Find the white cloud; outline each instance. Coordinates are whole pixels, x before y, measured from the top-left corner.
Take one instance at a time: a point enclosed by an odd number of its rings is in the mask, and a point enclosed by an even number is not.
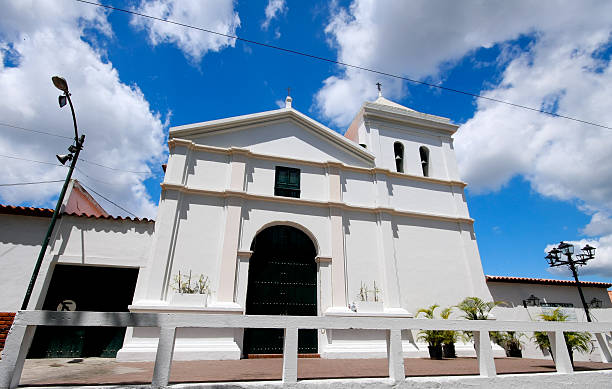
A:
[[[286,12],[287,8],[285,0],[268,0],[268,3],[265,9],[265,15],[266,17],[264,21],[261,26],[263,30],[267,30],[272,20],[273,19]],[[276,38],[280,38],[280,33],[277,29],[275,32]]]
[[[586,120],[612,125],[612,111],[608,108],[612,93],[612,66],[608,60],[597,55],[610,44],[612,25],[612,3],[595,1],[579,2],[560,0],[553,2],[433,2],[427,1],[393,2],[366,0],[354,0],[349,8],[335,8],[326,30],[332,46],[336,48],[339,61],[432,82],[438,82],[453,65],[476,50],[498,44],[504,48],[496,63],[503,69],[499,82],[480,94],[537,108],[550,109]],[[512,177],[523,176],[537,193],[563,200],[577,201],[593,218],[583,231],[597,244],[599,259],[588,266],[601,274],[611,274],[601,269],[612,268],[612,260],[607,257],[612,251],[612,163],[609,156],[612,145],[612,131],[478,99],[475,116],[462,126],[456,136],[455,146],[462,175],[474,193],[500,190]],[[376,98],[375,82],[382,78],[359,70],[339,68],[339,73],[326,79],[315,98],[315,105],[324,117],[339,126],[347,126],[363,101]],[[385,97],[398,99],[406,95],[405,84],[383,78]],[[512,42],[522,36],[530,37],[532,42],[525,51]]]
[[[234,9],[234,0],[142,0],[135,10],[140,13],[214,31],[228,35],[236,35],[236,30],[240,25],[240,19],[238,13]],[[209,33],[173,24],[138,16],[134,16],[131,20],[131,25],[147,30],[150,43],[154,46],[164,43],[175,44],[187,57],[196,62],[200,61],[203,55],[210,51],[217,52],[227,47],[235,47],[235,39]]]
[[[136,85],[127,85],[121,82],[117,71],[110,62],[104,60],[104,53],[84,40],[86,26],[111,38],[112,32],[104,11],[97,7],[78,5],[64,2],[15,0],[5,2],[0,30],[0,47],[4,48],[0,65],[0,88],[8,96],[0,101],[0,116],[4,122],[28,128],[48,131],[71,137],[73,130],[69,107],[59,108],[57,102],[58,90],[51,84],[51,75],[62,75],[68,80],[80,130],[86,137],[81,158],[124,170],[157,172],[165,157],[163,126],[159,114],[152,112],[148,102]],[[150,199],[142,182],[153,174],[142,175],[109,170],[79,161],[74,176],[139,216],[155,217],[157,199]],[[55,154],[64,154],[71,140],[22,131],[1,126],[0,154],[56,163]],[[67,172],[65,168],[5,158],[1,158],[0,175],[5,183],[47,180],[63,180]],[[18,186],[0,189],[0,198],[3,203],[16,204],[24,202],[41,206],[53,206],[61,185],[44,184],[26,187]],[[123,214],[102,200],[102,205],[114,214]],[[7,55],[13,58],[7,62]]]
[[[587,4],[583,2],[560,1],[554,6],[549,2],[520,1],[516,2],[447,2],[417,1],[403,2],[364,0],[354,0],[348,9],[340,7],[333,10],[331,19],[326,29],[331,45],[338,50],[338,61],[419,79],[431,79],[435,82],[444,70],[463,57],[478,48],[491,46],[543,28],[555,31],[562,37],[575,38],[569,31],[575,31],[582,36],[581,26],[591,23],[600,25],[606,21],[611,4],[592,1]],[[376,97],[376,80],[383,82],[385,97],[398,98],[407,92],[396,81],[358,70],[340,68],[340,74],[328,78],[316,97],[316,105],[324,116],[340,126],[348,125],[351,118],[343,112],[356,112],[363,101]]]

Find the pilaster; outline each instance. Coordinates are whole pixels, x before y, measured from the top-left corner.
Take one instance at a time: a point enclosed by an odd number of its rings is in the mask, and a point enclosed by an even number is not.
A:
[[[182,196],[181,191],[162,189],[156,222],[154,238],[151,254],[147,265],[146,282],[138,282],[134,300],[151,300],[158,301],[165,300],[170,281],[176,236],[178,229]],[[163,183],[185,184],[187,176],[187,167],[190,151],[189,146],[190,142],[176,140],[169,142],[170,155]],[[160,226],[167,226],[161,229]]]
[[[402,313],[406,313],[401,307],[401,303],[399,283],[397,261],[394,238],[394,234],[392,222],[392,216],[386,212],[379,212],[377,215],[379,254],[379,264],[382,276],[382,287],[383,301],[386,311]]]
[[[238,262],[238,251],[240,236],[243,199],[238,197],[229,197],[225,199],[225,221],[222,246],[217,297],[217,302],[221,304],[235,303]],[[228,182],[229,191],[244,192],[247,156],[241,153],[232,154],[230,165],[230,174]]]

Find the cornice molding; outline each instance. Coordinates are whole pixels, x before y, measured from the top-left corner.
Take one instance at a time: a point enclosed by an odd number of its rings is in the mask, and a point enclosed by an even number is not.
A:
[[[430,130],[435,130],[440,131],[448,135],[454,134],[460,126],[450,123],[449,119],[418,112],[399,112],[396,110],[380,108],[382,107],[376,104],[366,103],[362,108],[362,114],[366,120],[369,118],[377,118],[383,121],[388,121]]]
[[[162,190],[173,190],[181,193],[205,195],[222,198],[239,198],[249,200],[272,202],[315,207],[322,208],[338,208],[343,210],[370,213],[385,213],[393,215],[450,222],[473,224],[474,220],[470,218],[430,213],[400,210],[393,208],[381,206],[371,207],[348,204],[342,202],[313,200],[298,198],[294,198],[264,195],[248,193],[243,191],[225,190],[214,190],[190,187],[186,185],[165,182],[161,184]]]
[[[335,161],[331,161],[319,162],[287,157],[283,157],[267,154],[253,152],[245,148],[232,147],[228,148],[223,148],[214,146],[200,145],[190,140],[176,138],[168,141],[170,148],[181,146],[186,147],[191,150],[230,155],[235,154],[241,154],[256,159],[284,162],[324,168],[331,167],[335,167],[347,171],[352,171],[367,174],[383,174],[391,177],[395,177],[413,181],[426,182],[435,184],[465,188],[467,184],[461,181],[440,179],[436,178],[419,176],[396,172],[383,168],[378,167],[366,168],[348,165]]]

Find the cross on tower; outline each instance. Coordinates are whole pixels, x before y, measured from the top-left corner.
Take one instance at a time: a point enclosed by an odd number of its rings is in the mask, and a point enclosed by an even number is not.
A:
[[[380,92],[382,91],[382,84],[379,82],[376,83],[379,93]]]
[[[289,86],[287,89],[287,95],[290,96],[290,93],[291,89]]]

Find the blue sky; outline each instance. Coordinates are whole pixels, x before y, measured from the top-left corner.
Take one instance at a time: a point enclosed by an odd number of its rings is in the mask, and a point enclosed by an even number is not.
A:
[[[382,82],[385,96],[416,110],[450,118],[462,126],[454,141],[462,175],[468,184],[467,198],[486,274],[551,278],[567,276],[549,273],[543,256],[546,245],[566,240],[598,246],[598,258],[585,271],[589,280],[609,281],[612,274],[612,190],[611,131],[359,71],[255,45],[223,39],[212,40],[207,33],[147,21],[134,16],[68,0],[54,1],[9,1],[7,17],[0,21],[0,90],[15,97],[0,104],[1,122],[70,136],[68,112],[57,109],[51,75],[62,74],[70,84],[82,130],[87,136],[83,159],[124,170],[149,172],[145,174],[112,171],[84,161],[76,175],[81,181],[140,216],[154,216],[162,176],[160,166],[166,159],[165,135],[172,126],[276,109],[290,86],[294,107],[342,134],[361,103],[376,96],[376,81]],[[466,2],[460,5],[437,2],[396,2],[359,0],[334,2],[274,0],[244,1],[102,0],[103,4],[134,10],[262,42],[538,108],[552,109],[560,113],[612,127],[609,105],[612,81],[609,6],[598,2],[583,7],[561,0],[554,9],[527,2]],[[4,138],[0,143],[0,154],[50,162],[65,148],[65,141],[0,126]],[[6,159],[1,173],[7,183],[64,178],[64,168]],[[35,187],[1,189],[2,203],[52,206],[60,187],[55,183]],[[110,213],[124,213],[101,200]]]

